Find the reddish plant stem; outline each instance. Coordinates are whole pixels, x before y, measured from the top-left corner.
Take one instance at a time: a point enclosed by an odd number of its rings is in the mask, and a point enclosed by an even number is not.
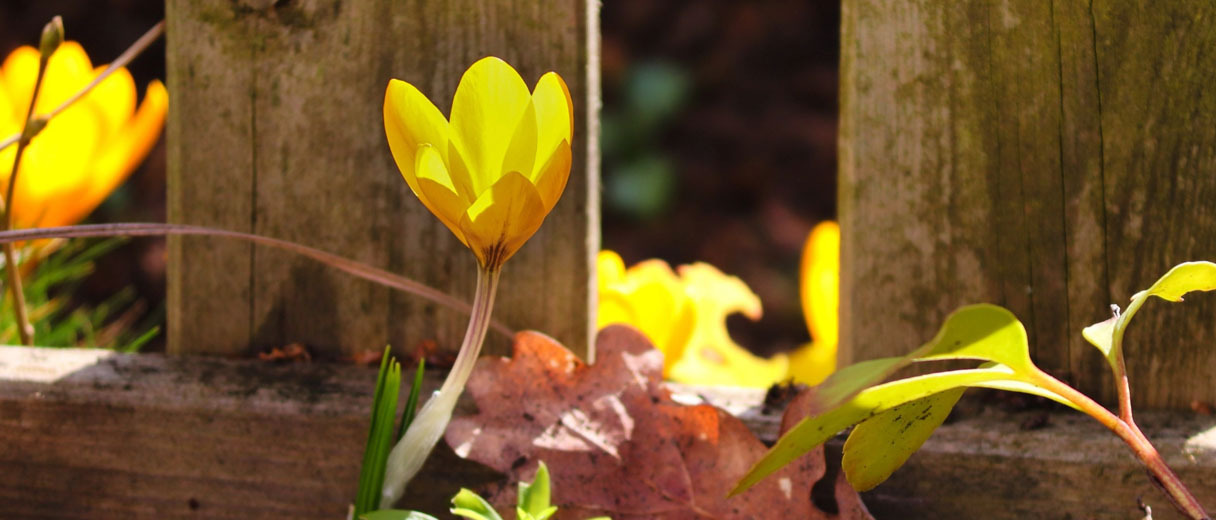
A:
[[[321,250],[284,240],[246,233],[198,226],[158,223],[115,223],[24,229],[0,232],[0,244],[47,238],[78,238],[120,236],[153,236],[182,235],[213,236],[237,239],[292,252],[315,260],[357,277],[423,297],[457,311],[467,314],[473,312],[470,304],[431,287],[405,277]],[[491,319],[490,328],[510,338],[514,336],[514,331],[497,321]]]
[[[1178,510],[1192,520],[1210,520],[1210,517],[1202,506],[1165,462],[1155,448],[1136,425],[1117,416],[1084,394],[1044,372],[1036,371],[1033,375],[1036,384],[1065,398],[1079,406],[1084,412],[1093,417],[1123,440],[1146,467],[1152,479],[1166,494]],[[1122,379],[1126,384],[1126,375]]]

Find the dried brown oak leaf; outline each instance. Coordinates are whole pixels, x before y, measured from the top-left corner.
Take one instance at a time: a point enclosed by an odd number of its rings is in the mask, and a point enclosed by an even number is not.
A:
[[[674,402],[661,384],[662,356],[642,335],[627,326],[608,326],[597,338],[597,363],[587,366],[549,337],[531,331],[516,334],[513,359],[481,358],[467,388],[480,413],[452,421],[445,438],[458,454],[508,474],[512,481],[489,498],[504,512],[514,503],[515,482],[532,479],[538,459],[547,462],[553,482],[553,503],[562,507],[558,518],[585,518],[591,515],[609,515],[616,520],[641,519],[870,519],[855,492],[839,478],[835,493],[841,514],[827,514],[811,504],[811,487],[825,472],[821,449],[795,461],[741,495],[727,500],[726,493],[767,450],[739,419],[709,405],[685,406]]]

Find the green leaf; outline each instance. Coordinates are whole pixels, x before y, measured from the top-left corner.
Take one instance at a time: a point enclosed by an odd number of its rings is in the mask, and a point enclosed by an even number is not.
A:
[[[366,512],[374,510],[379,506],[388,454],[392,447],[393,439],[393,429],[401,380],[401,366],[391,355],[386,345],[382,359],[375,389],[368,435],[354,508],[354,515],[357,519]]]
[[[838,370],[817,387],[812,409],[821,410],[830,409],[851,398],[864,389],[881,382],[899,369],[915,361],[958,359],[971,359],[997,362],[1028,373],[1033,365],[1030,359],[1025,330],[1022,325],[1009,310],[990,304],[977,304],[963,307],[950,314],[934,338],[906,356],[875,359],[861,362]]]
[[[408,428],[412,423],[417,411],[417,407],[420,397],[421,388],[425,367],[425,359],[419,357],[419,362],[411,387],[411,391],[408,397],[396,437],[399,442]]]
[[[1111,318],[1084,328],[1081,335],[1091,344],[1100,350],[1105,358],[1111,365],[1113,370],[1118,370],[1117,363],[1117,359],[1113,356],[1114,346],[1114,337],[1121,316],[1117,315]]]
[[[358,516],[362,520],[437,520],[439,519],[421,512],[405,510],[378,510]]]
[[[912,362],[910,356],[881,358],[859,362],[837,370],[816,387],[815,392],[813,409],[823,410],[834,407],[852,398],[865,389],[881,382],[900,368]]]
[[[1202,261],[1182,263],[1174,267],[1148,289],[1133,296],[1133,301],[1139,298],[1150,296],[1157,296],[1165,300],[1177,302],[1183,300],[1182,296],[1189,292],[1196,291],[1207,291],[1216,290],[1216,265],[1211,262]]]
[[[979,304],[962,307],[951,314],[935,338],[926,345],[928,351],[916,357],[919,361],[957,359],[971,359],[996,362],[1006,366],[1019,373],[1029,373],[1035,370],[1029,354],[1027,337],[1024,327],[1010,311],[999,306],[988,304]]]
[[[475,520],[502,520],[498,514],[489,503],[477,494],[466,488],[462,488],[452,499],[453,508],[449,511],[453,514],[463,517]]]
[[[1085,328],[1083,332],[1083,337],[1102,352],[1118,378],[1122,376],[1119,360],[1122,356],[1121,349],[1123,336],[1132,318],[1151,295],[1173,302],[1183,301],[1184,294],[1195,291],[1207,291],[1216,290],[1216,263],[1201,261],[1178,264],[1159,279],[1149,289],[1135,293],[1126,311],[1112,318]]]
[[[520,482],[518,492],[518,507],[525,512],[538,519],[543,512],[550,508],[550,482],[549,473],[545,464],[542,460],[538,465],[533,483]]]
[[[763,478],[803,455],[844,429],[908,402],[917,400],[944,391],[986,382],[1018,378],[1006,367],[997,367],[942,372],[904,379],[866,389],[849,401],[824,413],[804,419],[783,435],[764,457],[752,467],[731,492],[732,496],[746,490]]]
[[[536,514],[531,513],[517,506],[516,510],[517,514],[517,520],[546,520],[553,516],[557,512],[558,508],[555,506],[551,506],[543,510]]]
[[[1079,411],[1084,412],[1078,405],[1055,393],[1028,382],[1015,380],[999,380],[980,383],[970,384],[969,387],[978,387],[1022,393],[1033,395],[1050,399],[1064,405]]]
[[[884,481],[908,459],[932,434],[940,426],[964,392],[966,388],[956,388],[903,404],[860,423],[850,434],[843,448],[842,466],[849,482],[856,491],[865,491],[872,489]]]

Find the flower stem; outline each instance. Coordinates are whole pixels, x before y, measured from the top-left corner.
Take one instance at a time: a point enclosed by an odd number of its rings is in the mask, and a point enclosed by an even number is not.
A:
[[[421,409],[401,440],[389,453],[380,507],[391,508],[402,495],[407,484],[420,469],[434,447],[443,435],[456,404],[473,370],[488,328],[499,277],[498,269],[480,269],[470,319],[462,345],[452,368],[440,389]]]
[[[58,45],[58,41],[54,41],[52,45],[42,45],[37,74],[21,132],[18,139],[16,151],[3,202],[3,231],[11,230],[13,226],[12,202],[20,164],[25,151],[35,135],[46,122],[35,122],[34,111],[44,79],[50,56]],[[12,296],[15,316],[20,340],[23,345],[29,346],[33,344],[33,327],[29,322],[21,277],[18,267],[14,243],[5,243],[3,246],[9,290]],[[58,28],[61,37],[62,26],[57,17],[43,29],[43,41],[49,31],[55,30],[54,24],[60,23]]]
[[[1135,424],[1124,420],[1082,393],[1044,372],[1036,371],[1033,375],[1036,384],[1069,400],[1109,429],[1125,442],[1146,467],[1152,479],[1169,497],[1177,509],[1189,518],[1195,520],[1211,520],[1202,506],[1165,462],[1155,448]]]

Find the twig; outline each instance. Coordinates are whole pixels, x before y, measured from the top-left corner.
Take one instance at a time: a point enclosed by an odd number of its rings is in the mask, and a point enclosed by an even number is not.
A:
[[[10,230],[13,226],[13,195],[19,172],[19,167],[25,150],[35,135],[45,127],[46,119],[35,121],[34,114],[35,106],[44,80],[49,59],[63,40],[63,27],[61,18],[56,16],[44,26],[40,38],[40,56],[37,74],[22,129],[17,143],[17,147],[3,202],[3,230]],[[5,268],[13,301],[14,312],[20,339],[23,345],[29,346],[33,344],[34,329],[29,320],[21,277],[18,267],[14,243],[5,243],[3,247],[6,264]]]
[[[39,239],[58,238],[78,238],[116,236],[154,236],[183,235],[213,236],[238,239],[295,253],[315,260],[357,277],[422,297],[449,308],[467,314],[473,312],[470,304],[414,280],[321,250],[284,240],[246,233],[198,226],[158,223],[114,223],[25,229],[6,231],[0,231],[0,244]],[[491,328],[509,338],[514,336],[513,330],[496,321],[491,321]]]
[[[1034,375],[1036,385],[1053,392],[1076,404],[1083,411],[1093,417],[1123,440],[1146,467],[1152,481],[1164,491],[1178,510],[1191,520],[1211,520],[1209,516],[1202,506],[1165,462],[1155,448],[1134,423],[1128,423],[1082,393],[1044,372],[1038,370]]]
[[[100,74],[88,84],[51,111],[43,116],[48,120],[56,116],[87,94],[102,81],[118,69],[124,67],[137,56],[145,50],[149,45],[163,34],[165,22],[163,20],[150,29],[116,59]],[[0,142],[0,151],[18,142],[22,135],[18,133],[10,136]]]

